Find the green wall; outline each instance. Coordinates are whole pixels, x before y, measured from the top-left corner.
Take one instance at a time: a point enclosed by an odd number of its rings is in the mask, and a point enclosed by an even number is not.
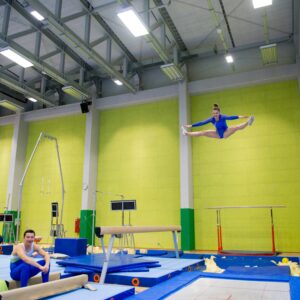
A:
[[[299,121],[300,99],[297,80],[229,90],[200,95],[192,96],[192,123],[209,117],[213,103],[218,103],[221,107],[223,113],[229,115],[255,115],[254,125],[236,133],[228,139],[193,138],[193,170],[195,207],[196,249],[217,249],[216,219],[215,211],[205,209],[211,206],[258,205],[286,205],[287,209],[274,209],[274,217],[276,234],[277,250],[295,252],[300,250],[300,224],[299,220],[300,204],[299,198],[300,190],[300,141],[299,137],[300,131]],[[256,209],[242,210],[222,210],[223,240],[223,249],[264,250],[271,250],[271,235],[269,211],[262,209]],[[242,120],[227,122],[231,125],[240,123]],[[213,128],[207,124],[204,129]]]
[[[124,194],[126,199],[137,199],[137,211],[131,212],[131,225],[173,225],[180,224],[179,172],[179,138],[178,115],[178,102],[175,98],[169,100],[115,109],[107,110],[100,113],[100,131],[98,173],[97,188],[105,193],[97,193],[97,225],[121,225],[121,213],[110,211],[110,200],[121,198],[113,194]],[[147,234],[135,235],[135,242],[137,246],[155,248],[164,247],[173,247],[173,241],[170,233],[151,233]],[[128,214],[126,214],[126,223],[128,223]]]
[[[13,133],[13,126],[11,125],[7,125],[5,126],[0,126],[0,164],[1,168],[0,175],[0,213],[4,211],[4,207],[6,207],[7,197],[7,190],[9,171],[11,155],[11,148]],[[0,235],[2,232],[2,222],[0,222]]]
[[[29,123],[28,141],[26,159],[27,163],[39,136],[42,131],[57,138],[61,160],[65,189],[65,201],[63,222],[68,237],[75,237],[74,228],[74,219],[80,217],[82,185],[84,151],[85,129],[85,115],[79,115],[34,122]],[[49,237],[51,218],[51,202],[59,202],[59,212],[61,208],[61,184],[55,142],[47,139],[42,139],[31,164],[25,180],[23,192],[22,205],[21,232],[27,228],[31,228],[36,229],[36,233],[44,237],[43,242],[50,242],[53,240]]]

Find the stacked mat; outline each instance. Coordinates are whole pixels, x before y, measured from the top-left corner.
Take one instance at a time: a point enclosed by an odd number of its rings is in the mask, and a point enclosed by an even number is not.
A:
[[[104,261],[105,261],[105,254],[92,254],[90,255],[84,255],[70,258],[63,260],[57,261],[58,265],[65,267],[65,273],[80,274],[84,273],[85,274],[97,273],[101,273]],[[116,272],[144,272],[149,271],[149,268],[159,267],[158,261],[154,260],[147,260],[140,258],[138,258],[133,255],[116,254],[112,254],[109,261],[107,273]]]

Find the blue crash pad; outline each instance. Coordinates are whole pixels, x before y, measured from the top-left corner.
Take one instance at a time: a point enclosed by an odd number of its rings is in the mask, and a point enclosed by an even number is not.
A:
[[[67,266],[66,266],[64,270],[64,273],[79,274],[91,274],[96,272],[93,270],[88,269],[79,267]],[[140,267],[142,268],[130,268],[122,270],[122,272],[149,272],[149,270],[148,268],[144,268]]]
[[[131,255],[118,255],[112,254],[109,261],[108,266],[108,272],[117,272],[126,269],[130,268],[130,269],[134,268],[135,269],[139,267],[144,268],[150,266],[157,265],[158,261],[154,261],[145,260],[140,258],[136,258]],[[78,267],[90,270],[97,272],[101,272],[105,257],[105,254],[93,254],[91,255],[87,255],[69,258],[58,262],[57,263],[62,266],[67,266]]]

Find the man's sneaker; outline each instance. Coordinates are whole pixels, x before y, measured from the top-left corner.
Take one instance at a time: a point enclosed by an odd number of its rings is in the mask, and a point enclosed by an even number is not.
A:
[[[250,116],[249,120],[248,121],[248,125],[251,126],[254,121],[254,116]]]
[[[182,133],[183,135],[187,135],[187,132],[185,128],[184,127],[184,126],[181,127]]]

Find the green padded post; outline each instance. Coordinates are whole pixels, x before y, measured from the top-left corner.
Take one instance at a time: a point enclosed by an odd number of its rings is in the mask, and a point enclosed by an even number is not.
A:
[[[187,208],[183,208],[182,210],[181,208],[181,225],[182,229],[181,238],[181,246],[182,250],[194,250],[195,248],[195,239],[194,218],[194,209]]]
[[[88,244],[91,245],[93,240],[92,237],[94,224],[93,226],[93,210],[81,210],[80,217],[80,238],[87,238],[88,240]],[[95,214],[95,218],[94,221],[95,223],[96,216]],[[95,238],[94,240],[94,245],[95,243]]]

